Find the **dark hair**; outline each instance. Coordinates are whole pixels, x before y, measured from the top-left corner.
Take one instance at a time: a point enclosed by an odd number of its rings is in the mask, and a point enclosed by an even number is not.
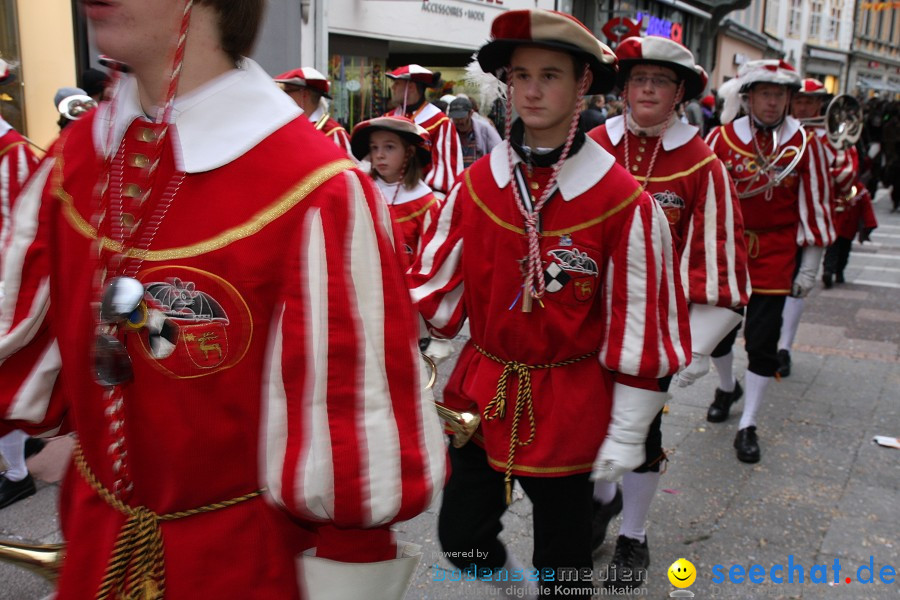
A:
[[[236,62],[242,57],[250,53],[254,45],[261,26],[264,10],[265,0],[199,0],[199,4],[208,5],[215,9],[219,16],[219,25],[222,48],[228,54],[230,58]]]

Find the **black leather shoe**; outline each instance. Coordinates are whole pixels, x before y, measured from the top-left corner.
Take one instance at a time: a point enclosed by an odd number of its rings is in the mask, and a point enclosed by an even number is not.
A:
[[[829,289],[833,287],[833,274],[827,271],[823,273],[822,279],[825,289]]]
[[[623,505],[622,495],[621,491],[617,489],[614,499],[609,504],[604,504],[595,500],[593,506],[592,529],[592,538],[591,545],[592,551],[596,550],[603,544],[608,527],[612,519],[622,511]]]
[[[715,390],[714,402],[710,405],[707,415],[707,421],[716,423],[723,422],[728,418],[731,406],[741,398],[743,393],[740,383],[735,381],[735,389],[731,392],[726,392],[718,388]]]
[[[608,566],[608,577],[605,583],[606,588],[621,590],[632,590],[645,585],[647,581],[647,569],[650,563],[649,550],[646,540],[643,542],[621,535],[618,538],[612,560]]]
[[[14,482],[0,475],[0,509],[4,508],[18,501],[36,493],[36,488],[33,479],[29,473],[23,480]]]
[[[842,271],[835,273],[835,282],[839,284],[841,284],[845,283],[845,279],[844,275]]]
[[[27,459],[41,452],[46,445],[46,443],[43,439],[30,437],[26,439],[24,446],[24,457]]]
[[[755,426],[750,426],[738,431],[734,441],[734,447],[737,452],[737,458],[741,461],[747,463],[757,463],[760,459],[760,449]]]
[[[785,349],[782,349],[777,351],[777,358],[779,366],[776,372],[782,378],[790,376],[792,364],[791,356],[789,350]]]

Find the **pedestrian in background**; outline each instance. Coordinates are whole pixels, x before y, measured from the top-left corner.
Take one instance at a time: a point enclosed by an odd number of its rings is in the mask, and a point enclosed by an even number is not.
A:
[[[473,105],[470,99],[466,97],[458,97],[449,104],[448,115],[452,120],[459,136],[464,168],[467,168],[483,156],[490,154],[491,150],[501,141],[498,133],[486,119],[476,117]]]

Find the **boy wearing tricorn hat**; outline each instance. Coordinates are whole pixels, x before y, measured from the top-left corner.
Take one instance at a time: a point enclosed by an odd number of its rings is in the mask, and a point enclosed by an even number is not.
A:
[[[690,50],[666,37],[628,37],[615,49],[619,64],[619,83],[626,104],[626,114],[609,119],[588,134],[614,156],[661,205],[668,219],[680,261],[681,280],[690,306],[692,362],[674,381],[685,387],[703,375],[710,369],[710,353],[741,319],[733,309],[744,306],[750,293],[740,208],[734,186],[724,166],[698,135],[698,128],[678,120],[675,108],[681,102],[701,94],[707,82],[705,73],[695,62]],[[656,416],[648,436],[645,463],[623,477],[623,497],[618,497],[615,483],[598,481],[595,487],[594,549],[602,544],[607,525],[617,511],[624,511],[607,587],[635,587],[641,582],[629,575],[649,565],[649,552],[644,525],[658,484],[661,464],[666,459],[662,446],[661,413]]]
[[[352,156],[349,133],[329,114],[328,102],[332,99],[330,94],[331,88],[331,82],[319,71],[311,67],[304,67],[291,70],[276,76],[274,80],[302,110],[313,126],[331,140],[349,156]]]
[[[778,369],[777,348],[785,300],[788,296],[805,297],[814,286],[824,250],[834,237],[830,207],[831,192],[824,152],[816,136],[802,128],[799,122],[788,114],[792,94],[800,88],[801,78],[792,66],[780,60],[756,60],[742,65],[736,78],[723,84],[719,95],[724,98],[722,125],[709,133],[707,142],[729,170],[741,200],[741,210],[744,220],[752,294],[746,309],[745,341],[749,362],[745,379],[745,404],[733,445],[739,460],[748,463],[759,462],[761,455],[755,418],[765,396],[766,388]],[[727,420],[731,406],[741,395],[733,376],[731,347],[735,337],[729,334],[712,355],[721,381],[708,412],[707,421],[720,422]],[[740,108],[747,114],[734,120]]]
[[[471,444],[450,450],[453,471],[445,491],[439,519],[439,536],[445,552],[480,550],[479,568],[510,569],[519,564],[499,540],[500,517],[509,505],[512,479],[518,480],[534,505],[534,566],[540,569],[591,568],[592,477],[613,480],[643,463],[646,431],[666,399],[660,380],[683,368],[690,348],[687,314],[665,213],[612,156],[578,130],[581,97],[607,91],[615,84],[616,56],[571,15],[538,9],[510,11],[494,19],[491,39],[477,54],[482,69],[508,84],[508,101],[521,117],[514,122],[507,118],[507,139],[468,169],[454,187],[427,237],[422,257],[411,269],[413,295],[433,334],[452,338],[468,318],[471,335],[444,392],[445,403],[455,410],[480,412],[483,424]],[[566,586],[565,595],[589,597],[592,590],[583,583],[542,585],[545,598]],[[469,566],[469,561],[456,559],[459,567]]]

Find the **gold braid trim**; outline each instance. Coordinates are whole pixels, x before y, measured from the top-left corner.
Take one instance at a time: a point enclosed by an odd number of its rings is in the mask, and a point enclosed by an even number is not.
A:
[[[518,378],[517,392],[513,407],[513,418],[511,427],[509,447],[504,479],[507,505],[511,504],[512,472],[517,447],[530,445],[536,437],[536,428],[530,370],[544,369],[567,366],[598,354],[598,349],[573,358],[554,363],[530,365],[514,361],[506,361],[485,350],[477,344],[473,344],[474,348],[484,356],[505,366],[498,380],[495,397],[487,404],[483,412],[484,420],[505,419],[508,397],[509,376],[513,375]],[[527,411],[529,434],[525,442],[519,439],[519,427],[522,416]]]
[[[231,499],[183,511],[159,515],[145,507],[131,507],[117,498],[101,484],[87,464],[80,444],[75,444],[73,459],[81,475],[94,491],[111,507],[128,517],[120,531],[102,581],[95,598],[99,600],[110,598],[124,598],[128,600],[155,600],[163,598],[165,591],[165,570],[160,523],[227,508],[263,495],[265,488]]]

